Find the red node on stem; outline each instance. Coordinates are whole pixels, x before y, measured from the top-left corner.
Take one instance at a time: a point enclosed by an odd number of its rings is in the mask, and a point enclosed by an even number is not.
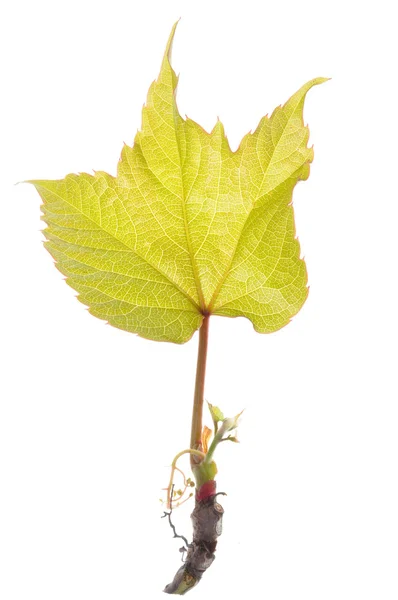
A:
[[[211,480],[206,482],[200,487],[200,488],[196,490],[196,501],[200,502],[216,494],[216,482],[215,480]]]

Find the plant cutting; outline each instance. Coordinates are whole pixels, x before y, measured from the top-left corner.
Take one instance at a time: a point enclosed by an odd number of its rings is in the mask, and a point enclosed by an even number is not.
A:
[[[177,77],[171,65],[171,51],[176,25],[174,25],[166,47],[158,79],[151,84],[142,114],[142,125],[131,147],[124,145],[115,178],[104,172],[71,174],[60,180],[31,180],[41,197],[47,249],[69,285],[78,292],[78,299],[89,308],[90,313],[114,326],[151,340],[183,344],[199,329],[197,366],[189,447],[178,453],[172,462],[171,475],[167,491],[167,515],[176,537],[170,511],[190,497],[189,490],[194,487],[193,540],[185,540],[186,558],[164,592],[182,595],[194,587],[214,560],[223,512],[216,489],[217,466],[214,459],[218,445],[225,441],[237,442],[235,433],[240,415],[226,418],[218,407],[208,404],[213,423],[213,431],[202,424],[207,351],[210,319],[214,316],[247,317],[258,333],[272,333],[285,326],[304,304],[308,293],[306,268],[295,233],[292,194],[297,182],[308,178],[314,150],[307,147],[309,132],[303,121],[303,108],[307,91],[327,80],[319,77],[308,82],[270,116],[263,117],[255,131],[244,136],[238,149],[232,153],[220,120],[209,134],[192,120],[180,116],[176,102]],[[175,490],[174,478],[179,457],[186,454],[190,456],[192,479],[183,475],[184,489]]]

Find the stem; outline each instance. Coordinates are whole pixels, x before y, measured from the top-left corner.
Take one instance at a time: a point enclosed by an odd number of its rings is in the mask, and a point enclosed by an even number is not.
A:
[[[191,449],[202,450],[201,438],[202,432],[202,417],[204,397],[204,391],[207,351],[208,341],[209,321],[210,315],[204,315],[202,324],[199,330],[199,339],[197,365],[195,387],[192,419],[191,438],[190,445]],[[197,464],[197,460],[193,454],[191,454],[191,468]]]
[[[216,436],[218,435],[216,434],[209,448],[205,458],[204,462],[208,463],[211,462],[214,452],[218,444],[221,440],[220,436]]]

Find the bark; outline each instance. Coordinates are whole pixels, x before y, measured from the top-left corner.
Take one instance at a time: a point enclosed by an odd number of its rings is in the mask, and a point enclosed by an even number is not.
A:
[[[193,527],[193,541],[188,546],[186,559],[184,563],[177,572],[172,582],[165,587],[164,592],[171,594],[177,594],[182,595],[194,587],[200,580],[205,572],[213,562],[215,558],[215,552],[217,544],[217,538],[221,535],[222,529],[222,519],[224,511],[221,505],[216,501],[215,482],[211,481],[201,486],[200,490],[196,492],[195,507],[191,515]]]

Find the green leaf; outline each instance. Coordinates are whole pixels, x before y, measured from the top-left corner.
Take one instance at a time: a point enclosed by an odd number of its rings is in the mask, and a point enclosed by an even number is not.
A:
[[[224,416],[221,410],[217,407],[213,405],[208,402],[208,405],[209,409],[213,422],[215,430],[215,434],[217,434],[218,426],[219,422],[224,420]]]
[[[176,24],[169,39],[158,79],[151,85],[142,115],[142,127],[132,147],[123,147],[116,178],[104,173],[69,175],[62,180],[32,181],[43,200],[43,218],[47,224],[46,246],[69,285],[78,292],[80,301],[88,306],[91,313],[115,326],[150,339],[183,343],[200,327],[204,314],[248,317],[257,331],[267,333],[283,327],[302,306],[307,296],[306,270],[295,235],[292,201],[293,188],[298,181],[307,179],[314,150],[307,148],[308,130],[303,124],[303,105],[307,91],[326,80],[321,77],[308,82],[269,118],[263,117],[254,133],[246,134],[236,152],[231,152],[220,121],[209,134],[191,119],[181,119],[176,104],[175,95],[178,79],[170,64],[171,50]]]
[[[221,410],[217,407],[213,405],[208,402],[208,406],[214,423],[224,420],[224,416]]]

